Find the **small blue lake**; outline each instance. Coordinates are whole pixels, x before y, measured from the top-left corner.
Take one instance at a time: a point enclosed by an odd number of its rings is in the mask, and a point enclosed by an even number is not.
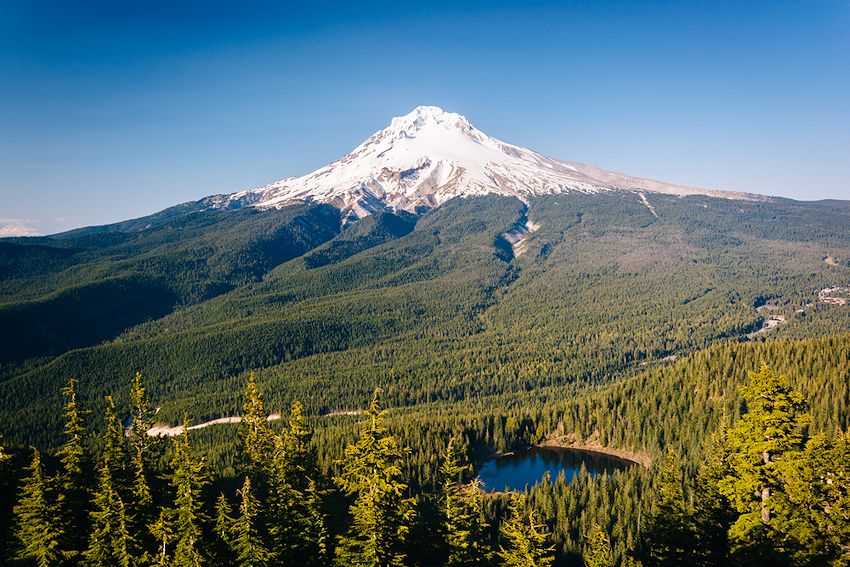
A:
[[[588,451],[566,448],[534,447],[522,451],[492,459],[486,462],[478,473],[486,491],[500,491],[506,488],[513,490],[521,490],[527,485],[531,486],[540,481],[544,474],[548,471],[553,482],[563,470],[568,483],[578,473],[583,465],[588,473],[594,477],[603,474],[609,474],[616,470],[623,470],[636,464],[631,461],[608,455]]]

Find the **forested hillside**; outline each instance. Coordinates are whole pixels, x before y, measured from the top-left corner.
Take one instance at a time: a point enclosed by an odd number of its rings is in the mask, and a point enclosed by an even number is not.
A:
[[[849,309],[816,302],[820,289],[850,283],[850,230],[846,203],[756,203],[699,197],[650,196],[651,211],[632,192],[600,195],[567,194],[535,198],[527,208],[518,200],[492,196],[454,200],[420,217],[379,214],[340,229],[332,208],[290,207],[277,211],[209,211],[139,223],[43,239],[6,242],[20,257],[22,248],[32,248],[32,263],[7,261],[4,289],[11,299],[0,309],[8,336],[7,359],[29,358],[1,366],[0,425],[11,439],[55,443],[61,425],[49,409],[67,376],[78,376],[83,403],[113,391],[122,400],[129,368],[145,371],[162,405],[161,418],[176,424],[186,410],[198,420],[230,413],[246,371],[260,370],[275,404],[298,398],[316,413],[355,408],[376,384],[374,374],[386,375],[385,398],[392,405],[461,400],[568,384],[601,384],[639,371],[644,363],[705,348],[718,340],[746,340],[770,314],[783,314],[787,323],[753,338],[821,336],[850,329]],[[45,277],[46,295],[30,299],[33,265],[46,253],[91,241],[121,241],[121,245],[72,252],[102,258],[92,265],[63,257]],[[525,215],[541,227],[524,242],[527,251],[516,258],[501,254],[501,235]],[[167,290],[168,306],[144,296],[147,287],[100,277],[101,272],[148,281]],[[131,312],[109,303],[109,298],[168,313],[137,313],[150,321],[130,326]],[[66,335],[82,343],[104,342],[53,356]],[[282,252],[273,242],[291,242]],[[83,276],[93,283],[74,287]],[[168,267],[167,278],[155,266]],[[278,251],[263,255],[264,246]]]
[[[162,213],[138,221],[74,231],[51,237],[16,239],[0,243],[0,363],[19,362],[28,358],[51,356],[113,338],[134,325],[166,315],[175,308],[201,302],[257,279],[279,263],[301,255],[334,236],[339,230],[339,212],[329,206],[301,207],[264,213],[252,210],[191,212],[175,217]]]
[[[381,564],[472,564],[509,564],[511,551],[525,547],[538,564],[578,565],[598,556],[596,565],[751,564],[814,565],[847,561],[839,541],[850,519],[821,512],[846,506],[844,488],[813,494],[801,489],[828,460],[844,455],[850,416],[850,306],[823,300],[823,290],[850,288],[850,207],[845,203],[748,202],[709,198],[611,192],[597,195],[565,194],[532,198],[529,203],[502,197],[460,198],[419,214],[382,212],[348,224],[328,205],[299,205],[276,210],[199,211],[188,205],[146,219],[48,237],[0,241],[2,360],[0,364],[0,430],[9,460],[3,513],[6,533],[28,516],[19,497],[52,494],[60,508],[76,497],[85,501],[87,521],[56,526],[57,549],[70,549],[94,564],[110,564],[93,534],[125,524],[127,556],[151,562],[164,544],[166,561],[176,561],[180,537],[195,538],[204,561],[258,565],[305,550],[324,561],[377,553]],[[475,468],[495,455],[542,443],[614,452],[645,464],[607,475],[547,479],[517,495],[484,495],[472,484]],[[792,468],[752,469],[754,409],[772,416],[748,387],[788,401],[786,441],[777,450]],[[247,440],[245,425],[213,425],[167,441],[142,461],[132,453],[153,440],[145,435],[147,426],[192,424],[259,411],[254,385],[264,392],[263,412],[287,415],[298,401],[295,420],[253,420],[262,439]],[[373,503],[361,500],[362,490],[374,481],[386,487],[396,544],[365,551],[362,538]],[[740,495],[745,481],[768,482],[777,523],[753,531],[752,502]],[[74,378],[74,407],[86,432],[69,448],[68,380]],[[154,499],[137,510],[132,468],[143,471]],[[362,414],[377,388],[388,412],[369,427]],[[283,527],[289,498],[313,507],[297,512],[301,527]],[[98,483],[68,480],[70,454],[85,454],[82,476]],[[514,248],[504,234],[528,221],[539,227]],[[375,458],[390,472],[379,479],[364,479],[358,466]],[[143,413],[132,387],[136,371],[143,374],[149,406]],[[479,526],[453,535],[441,524],[451,515]],[[805,500],[808,511],[796,525],[788,519],[788,510]],[[119,430],[141,411],[145,417],[126,440]],[[831,486],[846,487],[845,471],[836,469]],[[180,495],[201,490],[203,498],[190,504]],[[777,373],[752,379],[764,364]],[[292,451],[310,455],[306,462],[290,460]],[[249,547],[256,562],[237,562]],[[115,495],[128,507],[120,521]],[[777,555],[759,545],[773,541]]]
[[[660,565],[797,565],[846,564],[850,519],[845,513],[850,485],[850,438],[846,437],[850,336],[830,339],[719,346],[595,391],[575,392],[574,398],[556,390],[500,397],[487,403],[438,403],[382,412],[377,397],[361,416],[325,416],[307,420],[297,401],[283,422],[268,421],[269,409],[253,376],[240,398],[242,422],[237,426],[214,426],[162,441],[145,434],[157,417],[139,376],[134,380],[130,408],[120,408],[106,397],[97,416],[84,417],[77,406],[74,381],[63,390],[66,439],[55,457],[20,448],[6,464],[8,485],[29,474],[16,500],[7,490],[4,517],[14,534],[9,557],[53,556],[47,563],[126,564],[191,561],[233,564],[274,564],[297,552],[316,564],[348,564],[352,553],[370,565],[400,564],[509,565],[515,560],[531,565],[629,564]],[[587,430],[610,446],[642,447],[653,457],[651,468],[635,467],[609,475],[548,478],[518,494],[484,494],[479,488],[465,459],[478,463],[485,455],[571,435],[580,440]],[[761,471],[747,452],[759,451],[760,427],[781,428],[783,437],[769,446],[777,464]],[[765,513],[747,487],[749,482],[768,482],[770,524],[750,520]],[[370,523],[375,506],[388,515],[380,526]],[[52,549],[36,533],[48,535],[56,546]],[[126,437],[121,423],[132,416]],[[781,377],[768,363],[784,369]],[[56,520],[70,513],[68,524]]]

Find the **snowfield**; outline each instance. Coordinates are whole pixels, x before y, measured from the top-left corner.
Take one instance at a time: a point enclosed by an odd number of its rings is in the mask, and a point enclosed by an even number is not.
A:
[[[209,197],[205,201],[213,208],[244,206],[271,208],[302,202],[328,203],[358,218],[380,210],[413,210],[419,206],[437,206],[454,197],[496,194],[516,197],[524,201],[530,196],[573,192],[592,193],[615,190],[634,191],[650,210],[655,213],[644,194],[654,192],[681,196],[704,195],[743,200],[768,200],[768,197],[752,194],[699,189],[615,173],[591,166],[552,159],[531,150],[509,144],[488,136],[476,128],[463,116],[432,106],[420,106],[405,116],[393,118],[388,127],[374,134],[343,158],[304,176],[288,178],[265,186],[232,194]]]

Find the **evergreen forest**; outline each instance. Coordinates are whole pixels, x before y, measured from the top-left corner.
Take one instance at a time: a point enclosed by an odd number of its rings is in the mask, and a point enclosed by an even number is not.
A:
[[[850,206],[845,202],[737,201],[701,196],[648,195],[652,210],[633,193],[545,195],[526,202],[504,197],[459,198],[416,214],[384,211],[353,222],[328,205],[300,204],[273,210],[216,210],[189,203],[137,220],[45,237],[0,239],[0,565],[453,565],[575,566],[666,565],[850,566],[850,306],[822,300],[825,289],[850,295]],[[490,460],[535,446],[601,451],[634,464],[606,474],[549,475],[510,492],[482,486],[477,473]],[[529,219],[541,227],[517,249],[504,234]]]

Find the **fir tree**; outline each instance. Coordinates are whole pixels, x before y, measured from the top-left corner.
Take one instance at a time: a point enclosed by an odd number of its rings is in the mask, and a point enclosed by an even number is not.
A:
[[[256,383],[253,371],[246,386],[246,396],[238,432],[239,437],[242,442],[243,454],[246,458],[248,471],[256,483],[273,475],[274,462],[280,452],[276,446],[276,436],[269,425],[268,416],[264,406],[263,395]]]
[[[252,494],[250,478],[246,477],[242,489],[237,491],[241,499],[238,517],[233,525],[231,540],[232,549],[236,557],[236,565],[243,567],[261,567],[271,563],[273,556],[265,545],[257,530],[256,524],[259,513],[259,503]]]
[[[232,514],[232,509],[223,492],[219,496],[216,502],[215,510],[216,514],[215,527],[215,533],[228,550],[232,545],[232,538],[231,533],[233,529],[234,521]]]
[[[58,511],[50,484],[50,480],[45,476],[39,451],[33,447],[33,459],[28,469],[31,473],[23,482],[19,500],[13,511],[15,522],[15,536],[20,545],[15,558],[32,561],[40,567],[48,567],[58,564],[64,555],[60,550],[60,542],[63,536],[62,529],[58,522]]]
[[[312,443],[313,430],[308,426],[302,404],[296,400],[291,407],[288,426],[283,433],[283,444],[284,456],[288,462],[286,467],[289,481],[294,488],[303,492],[307,487],[310,480],[315,478],[317,473],[317,457],[316,450]]]
[[[472,472],[472,467],[466,461],[465,452],[460,449],[457,438],[451,437],[440,466],[441,485],[440,500],[440,510],[442,518],[442,532],[448,554],[446,565],[459,566],[480,564],[489,560],[491,554],[486,545],[483,530],[484,526],[481,520],[481,491],[477,479],[465,484],[464,477]]]
[[[74,557],[81,551],[88,532],[88,526],[80,518],[87,518],[88,504],[88,485],[86,474],[84,439],[85,429],[81,410],[79,409],[76,390],[77,380],[71,377],[61,392],[65,398],[64,413],[65,422],[64,431],[66,440],[58,452],[61,468],[59,479],[61,490],[58,499],[63,526],[64,538],[62,545],[69,557]]]
[[[674,452],[669,450],[658,474],[652,513],[647,522],[643,548],[640,554],[642,562],[646,565],[680,565],[689,564],[693,561],[695,540],[690,521],[690,512],[686,504],[683,483],[683,477],[679,462]]]
[[[151,548],[155,541],[147,527],[155,521],[156,515],[153,496],[149,482],[154,465],[160,456],[164,438],[157,436],[151,436],[147,433],[155,424],[155,411],[151,406],[149,398],[143,384],[142,375],[137,372],[134,376],[131,387],[130,425],[126,440],[129,447],[128,479],[130,495],[125,499],[131,520],[130,524],[138,551]]]
[[[106,453],[100,468],[99,483],[93,497],[93,509],[90,513],[92,529],[90,534],[88,547],[84,553],[84,564],[94,567],[129,567],[137,563],[132,554],[132,540],[128,528],[128,521],[124,503],[114,484],[110,462],[110,453]]]
[[[747,410],[729,432],[729,472],[719,483],[720,492],[727,497],[739,516],[730,528],[729,535],[739,552],[748,549],[765,557],[775,546],[770,542],[771,534],[770,524],[776,513],[777,502],[776,493],[783,490],[780,462],[787,461],[792,454],[801,450],[804,442],[805,430],[810,418],[804,411],[806,405],[802,396],[783,384],[783,380],[765,365],[760,371],[749,373],[749,385],[740,388],[747,405]]]
[[[334,480],[347,495],[355,495],[355,500],[350,510],[353,521],[347,533],[339,538],[336,560],[341,565],[350,565],[384,567],[405,565],[405,555],[403,548],[414,516],[413,499],[404,497],[408,487],[401,479],[401,462],[410,451],[406,448],[399,447],[395,438],[388,434],[383,422],[386,411],[381,409],[379,401],[380,389],[376,389],[360,433],[357,443],[346,447],[344,458],[337,463],[341,466],[341,472]]]
[[[521,496],[513,496],[509,506],[509,515],[499,528],[505,542],[497,553],[502,560],[504,565],[511,567],[548,567],[553,563],[554,559],[553,555],[554,545],[548,545],[548,535],[543,524],[536,521],[534,509],[526,506],[525,498]]]
[[[206,480],[203,473],[204,465],[203,461],[195,461],[192,456],[188,436],[188,423],[184,420],[183,433],[177,439],[174,446],[173,471],[171,482],[176,494],[174,503],[173,526],[175,546],[172,561],[174,567],[196,567],[203,564],[204,559],[201,549],[201,525],[204,520],[203,507],[201,493]]]
[[[157,548],[150,563],[160,567],[165,567],[171,564],[170,546],[173,545],[175,532],[173,526],[174,510],[169,508],[161,508],[156,520],[148,525],[149,532],[157,543]]]
[[[64,410],[65,423],[64,430],[66,440],[58,454],[62,468],[60,479],[62,486],[66,493],[77,493],[83,485],[85,450],[83,444],[85,430],[81,412],[78,406],[76,388],[77,380],[71,377],[61,392],[66,399]]]
[[[780,501],[774,521],[774,529],[782,534],[782,545],[789,550],[794,562],[800,564],[850,565],[850,433],[845,433],[834,439],[823,434],[815,436],[808,441],[802,455],[778,463],[785,482],[784,491],[776,495]]]
[[[610,540],[608,535],[598,524],[594,524],[587,537],[587,541],[586,550],[584,554],[584,563],[585,567],[612,567],[613,563],[612,550]]]
[[[318,486],[315,479],[318,475],[317,456],[311,441],[313,433],[306,421],[301,403],[293,402],[287,428],[275,440],[275,458],[273,466],[272,493],[269,503],[272,510],[273,525],[272,534],[277,543],[276,550],[282,561],[297,561],[307,565],[323,565],[326,561],[326,532]]]
[[[114,402],[111,396],[107,396],[106,400],[107,404],[105,412],[104,452],[104,463],[110,467],[111,484],[116,492],[121,495],[123,500],[128,500],[132,496],[128,468],[128,456],[124,428],[118,416]]]
[[[131,424],[128,438],[131,449],[133,480],[132,479],[133,508],[136,513],[138,522],[147,523],[151,518],[153,511],[153,502],[148,477],[152,462],[155,460],[157,450],[162,444],[162,438],[149,436],[147,432],[155,425],[155,410],[151,408],[151,404],[143,384],[142,375],[137,372],[134,377],[131,390]]]
[[[327,565],[328,555],[327,542],[328,536],[325,515],[322,510],[322,498],[316,481],[311,479],[304,494],[305,509],[307,513],[307,522],[305,527],[304,538],[306,542],[305,551],[306,555],[304,565],[321,566]]]
[[[694,522],[696,542],[696,554],[694,565],[709,567],[721,567],[729,564],[730,548],[728,538],[728,532],[737,515],[728,500],[718,489],[719,482],[729,474],[729,466],[728,431],[724,420],[718,431],[714,434],[709,442],[707,451],[697,475],[695,486],[695,502],[692,514]]]

